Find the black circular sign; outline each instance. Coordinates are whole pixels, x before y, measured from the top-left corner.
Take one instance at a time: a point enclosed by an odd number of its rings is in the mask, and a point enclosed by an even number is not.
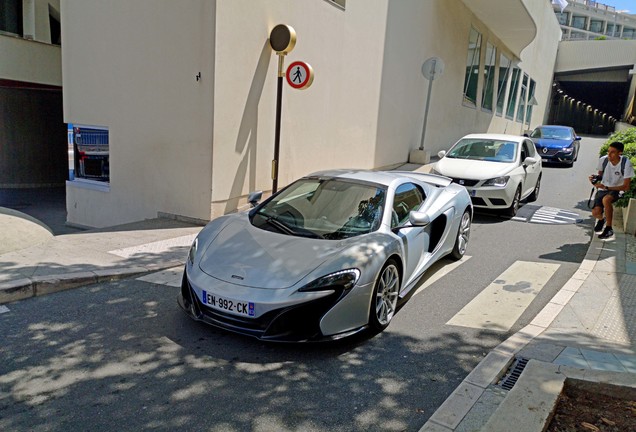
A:
[[[296,42],[296,34],[293,28],[284,24],[280,24],[275,26],[270,33],[270,44],[273,50],[279,53],[287,53],[291,51],[294,47]]]

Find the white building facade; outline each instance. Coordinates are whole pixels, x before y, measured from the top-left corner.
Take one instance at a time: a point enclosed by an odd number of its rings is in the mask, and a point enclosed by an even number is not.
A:
[[[315,75],[312,86],[298,91],[285,84],[282,97],[278,186],[283,186],[312,171],[335,168],[389,168],[406,162],[410,152],[420,146],[428,84],[421,71],[424,60],[436,56],[444,62],[444,72],[433,81],[424,149],[432,154],[449,147],[464,134],[476,132],[500,132],[519,134],[545,121],[557,48],[562,33],[550,2],[531,0],[342,0],[134,0],[61,0],[64,121],[76,126],[74,177],[66,183],[68,224],[99,228],[163,215],[202,222],[244,207],[247,194],[255,189],[271,193],[276,111],[278,58],[267,38],[277,24],[290,25],[298,35],[295,47],[285,58],[285,67],[295,60],[310,63]],[[106,135],[106,151],[91,160],[90,149],[79,149],[93,132]]]
[[[615,7],[604,3],[592,0],[567,0],[567,6],[563,11],[558,3],[553,5],[563,32],[563,40],[619,39],[630,40],[636,40],[636,15],[619,12]]]

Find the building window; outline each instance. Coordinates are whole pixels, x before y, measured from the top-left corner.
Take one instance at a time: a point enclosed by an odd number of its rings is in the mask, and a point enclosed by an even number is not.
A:
[[[479,75],[481,50],[481,41],[482,35],[473,28],[471,28],[469,40],[464,88],[464,102],[472,106],[476,106],[478,79]]]
[[[482,92],[482,108],[491,112],[493,108],[493,96],[496,61],[496,48],[488,42],[487,45],[486,55],[484,69],[484,84]]]
[[[529,126],[531,121],[533,106],[538,105],[535,97],[535,93],[536,83],[534,80],[530,79],[530,83],[528,93],[528,102],[526,110],[526,116],[525,123]]]
[[[603,31],[603,21],[595,20],[591,20],[590,22],[590,26],[589,30],[592,32],[598,33],[602,33]]]
[[[68,168],[72,171],[71,179],[76,178],[100,181],[101,182],[109,182],[109,132],[108,128],[96,126],[88,126],[72,124],[69,127],[69,138],[72,142],[73,159],[72,157],[73,166]]]
[[[624,28],[623,30],[622,37],[625,39],[633,39],[635,30],[630,28]]]
[[[22,0],[0,0],[0,32],[4,32],[19,36],[23,36],[23,19]]]
[[[560,25],[568,26],[569,17],[569,13],[568,12],[564,12],[562,13],[558,13],[556,14]]]
[[[517,98],[518,89],[519,85],[519,79],[521,71],[518,67],[514,67],[512,74],[511,83],[508,96],[508,101],[506,113],[506,118],[513,119]]]
[[[517,118],[516,118],[518,122],[522,123],[524,122],[526,106],[526,99],[528,83],[529,78],[527,74],[524,73],[523,79],[522,81],[521,88],[517,110]]]
[[[606,35],[614,37],[619,37],[620,35],[621,26],[609,23],[607,25],[606,31]]]
[[[499,117],[503,115],[503,109],[504,105],[505,93],[508,81],[510,70],[511,62],[505,55],[501,54],[500,56],[499,67],[498,86],[497,97],[496,113]]]
[[[571,27],[573,27],[579,29],[585,29],[586,27],[586,17],[582,16],[573,16],[572,21]]]

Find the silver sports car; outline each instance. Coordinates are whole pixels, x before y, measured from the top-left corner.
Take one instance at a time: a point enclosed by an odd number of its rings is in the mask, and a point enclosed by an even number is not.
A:
[[[469,237],[473,211],[470,198],[465,188],[442,176],[414,172],[337,170],[320,172],[304,177],[257,205],[260,196],[253,194],[249,198],[255,207],[248,212],[223,216],[212,221],[200,232],[191,247],[185,268],[178,303],[191,317],[212,325],[265,340],[288,341],[307,341],[337,339],[368,329],[379,332],[388,326],[401,302],[406,300],[421,276],[432,264],[447,255],[458,260],[464,255]]]

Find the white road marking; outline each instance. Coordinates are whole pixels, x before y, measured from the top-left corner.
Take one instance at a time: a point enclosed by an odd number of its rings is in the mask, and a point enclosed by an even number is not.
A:
[[[6,313],[10,311],[9,308],[3,305],[0,305],[0,314]]]
[[[136,246],[120,249],[109,251],[107,252],[124,258],[129,258],[136,255],[143,254],[158,254],[171,251],[175,248],[182,247],[189,247],[192,243],[197,234],[193,234],[184,236],[168,239]]]
[[[439,261],[432,265],[425,273],[420,281],[421,284],[413,294],[414,296],[421,292],[428,287],[467,261],[471,256],[465,256],[461,260],[452,262],[450,264],[444,260],[441,262]]]
[[[450,325],[499,331],[508,331],[514,324],[561,265],[556,264],[516,261],[494,281],[452,318],[446,323]]]

